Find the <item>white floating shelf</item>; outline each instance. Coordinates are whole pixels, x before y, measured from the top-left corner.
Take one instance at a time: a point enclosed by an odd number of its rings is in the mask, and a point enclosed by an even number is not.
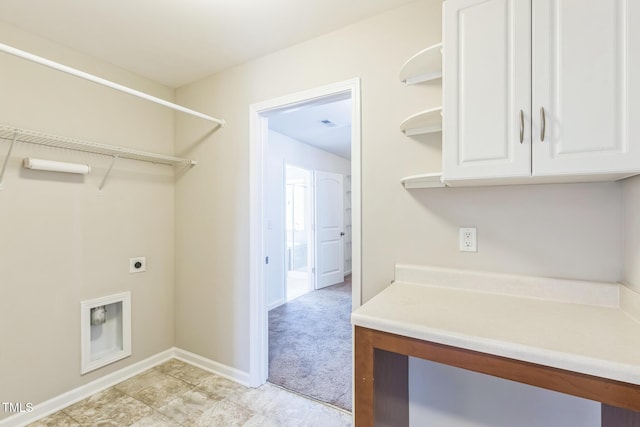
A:
[[[406,189],[427,188],[441,188],[446,186],[442,180],[442,173],[430,173],[428,174],[422,174],[410,176],[404,178],[400,181]]]
[[[400,81],[408,85],[416,84],[440,78],[442,77],[442,42],[433,46],[427,48],[419,52],[406,61],[402,67],[399,76]]]
[[[442,107],[438,107],[432,109],[426,110],[413,115],[404,120],[400,125],[400,129],[404,134],[408,136],[424,134],[442,131]]]

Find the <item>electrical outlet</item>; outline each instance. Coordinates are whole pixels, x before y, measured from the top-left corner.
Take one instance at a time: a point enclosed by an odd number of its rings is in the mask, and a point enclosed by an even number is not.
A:
[[[146,270],[146,257],[134,257],[136,258],[131,258],[129,259],[130,263],[130,273],[136,273],[145,272]]]
[[[462,252],[477,252],[476,227],[461,227],[459,230],[459,250]]]

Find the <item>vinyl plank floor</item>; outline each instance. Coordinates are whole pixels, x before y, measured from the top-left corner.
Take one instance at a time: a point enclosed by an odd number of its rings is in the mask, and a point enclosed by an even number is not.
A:
[[[300,426],[317,427],[351,427],[351,414],[290,392],[268,383],[258,388],[248,388],[236,383],[176,359],[172,359],[166,362],[35,422],[27,427],[57,427],[61,426],[78,427],[92,426],[177,427],[203,426],[276,427]]]

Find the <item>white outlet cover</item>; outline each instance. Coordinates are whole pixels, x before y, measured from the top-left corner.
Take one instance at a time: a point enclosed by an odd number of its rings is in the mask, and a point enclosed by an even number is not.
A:
[[[459,230],[459,248],[460,252],[477,252],[477,233],[476,227],[461,227]]]
[[[146,270],[146,257],[134,257],[136,258],[131,258],[129,259],[130,263],[130,273],[136,273],[145,272]]]

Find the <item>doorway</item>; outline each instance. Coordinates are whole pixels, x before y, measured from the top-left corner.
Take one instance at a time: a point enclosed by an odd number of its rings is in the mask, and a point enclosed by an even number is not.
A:
[[[251,241],[250,266],[250,332],[250,385],[256,387],[266,382],[268,374],[268,338],[267,295],[266,282],[268,262],[273,261],[268,258],[266,237],[268,229],[277,225],[266,221],[265,184],[269,115],[275,112],[290,109],[301,108],[322,99],[326,101],[332,97],[337,99],[349,96],[351,100],[351,177],[351,204],[350,208],[352,221],[350,234],[352,255],[351,264],[352,275],[351,280],[352,284],[351,299],[353,308],[357,308],[361,301],[361,280],[360,267],[361,263],[360,232],[360,158],[360,79],[355,79],[251,105],[250,110],[251,127],[250,144],[251,171],[250,184],[250,235]]]
[[[352,410],[352,329],[350,322],[352,285],[344,276],[346,257],[351,255],[345,250],[345,217],[352,215],[344,209],[347,189],[344,184],[351,173],[350,151],[351,141],[351,97],[348,93],[316,99],[306,104],[276,110],[267,115],[269,131],[267,145],[265,190],[266,220],[271,226],[266,228],[266,247],[270,262],[266,266],[266,285],[268,301],[268,379],[270,383],[308,397],[348,410]]]

